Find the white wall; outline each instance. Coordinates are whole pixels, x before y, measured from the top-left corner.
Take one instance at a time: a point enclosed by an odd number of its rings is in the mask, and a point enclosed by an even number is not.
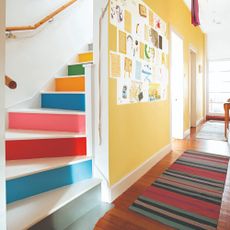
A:
[[[108,49],[108,10],[103,20],[102,27],[102,39],[101,43],[103,52],[100,58],[101,66],[101,128],[101,144],[99,144],[100,140],[98,128],[99,126],[99,89],[98,78],[99,56],[99,19],[102,13],[102,9],[104,9],[108,1],[109,0],[97,0],[97,4],[94,4],[94,61],[95,65],[94,70],[94,107],[94,118],[93,122],[94,126],[94,142],[95,164],[95,170],[96,176],[101,177],[103,181],[102,192],[102,199],[105,201],[110,201],[109,186],[108,179],[109,181],[109,148],[108,143],[109,145],[108,109],[108,52],[106,52]]]
[[[214,31],[208,32],[207,40],[208,44],[208,58],[209,60],[226,59],[230,59],[230,34],[229,29],[225,29],[227,30],[222,30],[218,32],[219,31]]]
[[[4,118],[5,113],[4,106],[4,80],[5,72],[4,74],[5,52],[5,38],[4,34],[5,26],[5,1],[3,0],[4,1],[0,1],[0,229],[4,230],[5,228],[6,230],[5,221],[5,158],[4,137],[4,129],[5,131]]]
[[[27,32],[27,37],[23,38],[18,34],[19,39],[8,39],[6,42],[6,73],[18,82],[17,90],[12,90],[6,89],[6,107],[12,106],[22,101],[29,99],[34,96],[38,91],[44,87],[49,80],[53,78],[56,73],[67,63],[69,59],[79,52],[87,50],[87,44],[92,42],[93,38],[93,0],[79,0],[57,16],[52,23],[47,24],[43,29],[34,35]],[[57,1],[53,0],[42,0],[38,1],[24,0],[7,0],[7,26],[22,25],[32,25],[68,1],[66,0]]]

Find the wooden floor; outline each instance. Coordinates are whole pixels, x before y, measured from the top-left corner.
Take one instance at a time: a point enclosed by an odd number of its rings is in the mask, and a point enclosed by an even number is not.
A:
[[[169,154],[160,162],[156,165],[139,180],[131,187],[124,193],[118,198],[114,202],[115,207],[105,214],[97,223],[94,230],[161,230],[174,229],[151,219],[135,213],[132,211],[128,210],[128,208],[139,195],[166,169],[181,155],[184,150],[188,149],[201,150],[212,153],[216,153],[224,155],[230,155],[230,148],[227,142],[216,141],[200,139],[196,139],[195,136],[196,130],[192,128],[191,132],[191,136],[184,140],[175,140],[173,143],[173,151]],[[230,164],[227,176],[225,189],[222,202],[221,210],[218,227],[219,230],[230,230]]]

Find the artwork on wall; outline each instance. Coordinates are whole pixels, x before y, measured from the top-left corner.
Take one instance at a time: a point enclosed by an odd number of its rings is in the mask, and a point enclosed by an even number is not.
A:
[[[117,83],[117,104],[125,104],[146,102],[150,102],[167,99],[168,77],[168,49],[167,28],[167,24],[141,0],[111,0],[110,7],[110,22],[117,30],[116,39],[118,47],[116,52],[110,52],[110,77],[116,79]]]

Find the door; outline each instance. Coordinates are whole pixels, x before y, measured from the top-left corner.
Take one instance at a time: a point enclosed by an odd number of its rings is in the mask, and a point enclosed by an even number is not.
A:
[[[179,139],[183,139],[184,137],[184,97],[183,93],[184,85],[184,58],[183,39],[176,33],[172,30],[171,31],[171,126],[172,138]]]
[[[190,93],[191,91],[190,96],[190,125],[191,127],[195,127],[197,126],[196,121],[197,123],[196,114],[196,95],[196,61],[196,53],[192,50],[190,50]]]

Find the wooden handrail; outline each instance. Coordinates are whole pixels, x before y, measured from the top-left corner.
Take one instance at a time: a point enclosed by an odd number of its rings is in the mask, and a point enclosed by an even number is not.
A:
[[[25,26],[18,26],[6,27],[6,31],[9,32],[14,31],[18,31],[33,30],[37,29],[39,27],[50,20],[51,19],[58,14],[77,1],[78,0],[70,0],[70,1],[57,9],[52,13],[42,19],[38,22],[33,25]]]
[[[12,79],[8,76],[5,76],[5,85],[11,89],[16,89],[17,85],[17,83]]]

